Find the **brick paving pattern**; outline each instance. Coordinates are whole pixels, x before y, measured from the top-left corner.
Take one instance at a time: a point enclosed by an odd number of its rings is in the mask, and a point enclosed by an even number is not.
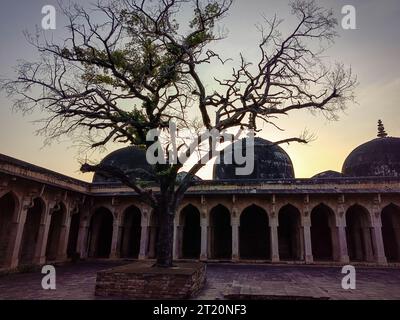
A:
[[[225,299],[228,295],[248,297],[252,295],[277,298],[283,298],[287,297],[298,298],[347,299],[400,299],[400,268],[373,268],[357,267],[357,290],[342,290],[341,281],[344,275],[340,273],[342,268],[334,267],[300,266],[256,265],[232,264],[208,264],[207,269],[207,284],[197,299]],[[40,271],[25,273],[5,275],[0,277],[0,299],[99,299],[94,296],[95,279],[97,271],[120,265],[127,262],[99,261],[67,265],[57,267],[57,290],[42,290],[41,285],[42,275]]]

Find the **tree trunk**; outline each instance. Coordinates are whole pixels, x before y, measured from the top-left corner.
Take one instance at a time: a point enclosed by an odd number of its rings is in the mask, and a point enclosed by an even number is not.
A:
[[[156,266],[161,267],[169,268],[173,266],[173,246],[174,226],[174,222],[175,210],[170,209],[168,206],[160,206],[158,210],[159,224],[159,236],[157,246],[157,259]]]

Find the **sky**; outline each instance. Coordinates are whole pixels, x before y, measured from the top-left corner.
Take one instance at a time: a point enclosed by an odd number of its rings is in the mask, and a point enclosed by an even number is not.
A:
[[[305,129],[313,133],[317,139],[306,145],[300,144],[281,145],[291,158],[294,166],[296,177],[305,178],[326,170],[340,171],[346,157],[355,147],[376,137],[377,132],[376,125],[378,119],[382,119],[388,134],[392,136],[400,136],[400,62],[400,0],[322,0],[317,2],[327,8],[332,8],[339,21],[338,31],[339,37],[326,53],[330,62],[340,61],[349,66],[357,76],[359,84],[356,90],[356,103],[350,104],[345,112],[341,113],[338,121],[328,121],[321,115],[313,115],[306,111],[295,112],[277,120],[277,124],[284,128],[285,132],[278,132],[271,127],[264,127],[259,136],[272,141],[292,136],[297,136]],[[91,181],[91,175],[79,173],[79,159],[85,158],[68,138],[50,145],[43,145],[44,137],[34,134],[39,127],[34,121],[44,117],[40,112],[24,115],[11,109],[11,102],[4,94],[0,92],[0,153],[8,155],[82,180]],[[243,53],[248,61],[256,61],[258,35],[255,24],[263,21],[263,15],[270,17],[275,14],[285,20],[282,26],[283,31],[288,31],[294,20],[291,16],[287,0],[236,0],[228,16],[220,23],[228,32],[228,37],[216,46],[222,55],[238,61],[239,53]],[[35,60],[36,52],[26,41],[23,34],[24,29],[34,32],[36,26],[40,26],[43,16],[41,12],[43,5],[57,5],[57,0],[2,0],[0,14],[0,78],[9,78],[15,76],[14,69],[19,59]],[[356,30],[347,30],[341,28],[341,20],[344,16],[341,12],[343,5],[352,5],[356,10]],[[56,40],[61,40],[65,34],[64,23],[61,12],[57,10],[57,29],[46,32]],[[217,69],[212,65],[202,73],[203,80],[211,86]],[[89,154],[91,160],[99,160],[109,152],[120,147],[120,145],[110,145],[105,153]],[[211,178],[211,171],[209,167],[198,174],[203,178]],[[78,1],[85,5],[92,1]]]

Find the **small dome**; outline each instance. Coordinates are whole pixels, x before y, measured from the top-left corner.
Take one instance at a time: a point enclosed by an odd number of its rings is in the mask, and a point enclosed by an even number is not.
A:
[[[151,165],[147,162],[145,150],[135,146],[129,146],[115,151],[106,156],[101,162],[101,164],[107,165],[119,168],[132,177],[138,178],[145,181],[151,180],[149,175],[152,171]],[[93,182],[96,183],[119,182],[116,178],[110,177],[106,177],[100,174],[95,173],[93,178]]]
[[[383,136],[370,141],[361,145],[351,152],[343,164],[342,173],[346,176],[362,177],[363,176],[389,176],[400,177],[400,138],[392,137]]]
[[[219,157],[221,163],[214,165],[213,178],[217,180],[234,179],[240,179],[244,180],[249,179],[258,179],[262,180],[275,179],[289,179],[294,178],[294,171],[291,159],[283,149],[277,145],[271,142],[257,137],[254,140],[254,169],[252,174],[248,175],[236,175],[235,169],[240,166],[233,164],[224,164],[223,161],[225,153],[232,153],[232,148],[229,147],[222,151]],[[234,143],[234,147],[243,142],[243,151],[245,151],[245,139],[243,139]],[[246,167],[243,165],[239,167]]]
[[[343,177],[342,173],[335,171],[331,170],[327,170],[327,171],[322,172],[315,175],[310,179],[317,179],[334,178],[338,178]]]

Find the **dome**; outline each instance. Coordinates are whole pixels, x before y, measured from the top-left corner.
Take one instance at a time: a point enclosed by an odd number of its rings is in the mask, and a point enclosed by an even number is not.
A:
[[[129,173],[131,177],[135,177],[144,180],[152,180],[147,172],[151,173],[152,169],[151,165],[147,162],[146,158],[146,154],[145,150],[135,146],[129,146],[115,151],[106,156],[101,162],[101,164],[116,167],[122,169],[125,173]],[[101,174],[95,173],[93,179],[93,183],[119,182],[119,180],[115,178],[111,177],[106,177]]]
[[[222,151],[220,155],[221,163],[214,165],[213,176],[214,180],[237,179],[258,179],[262,180],[275,179],[287,179],[294,178],[294,171],[291,159],[283,149],[269,141],[259,138],[254,138],[254,169],[252,174],[248,175],[236,175],[235,168],[239,167],[237,164],[223,164],[224,153],[232,153],[231,148],[227,148]],[[234,147],[243,142],[244,150],[245,152],[245,139],[234,143]],[[244,167],[245,165],[240,166],[240,167]]]
[[[338,178],[343,177],[342,173],[336,171],[330,170],[326,170],[328,171],[324,171],[313,176],[311,179],[319,179],[334,178]]]
[[[351,152],[343,164],[342,173],[346,176],[360,177],[365,176],[389,176],[400,177],[400,138],[382,136],[361,145]]]

